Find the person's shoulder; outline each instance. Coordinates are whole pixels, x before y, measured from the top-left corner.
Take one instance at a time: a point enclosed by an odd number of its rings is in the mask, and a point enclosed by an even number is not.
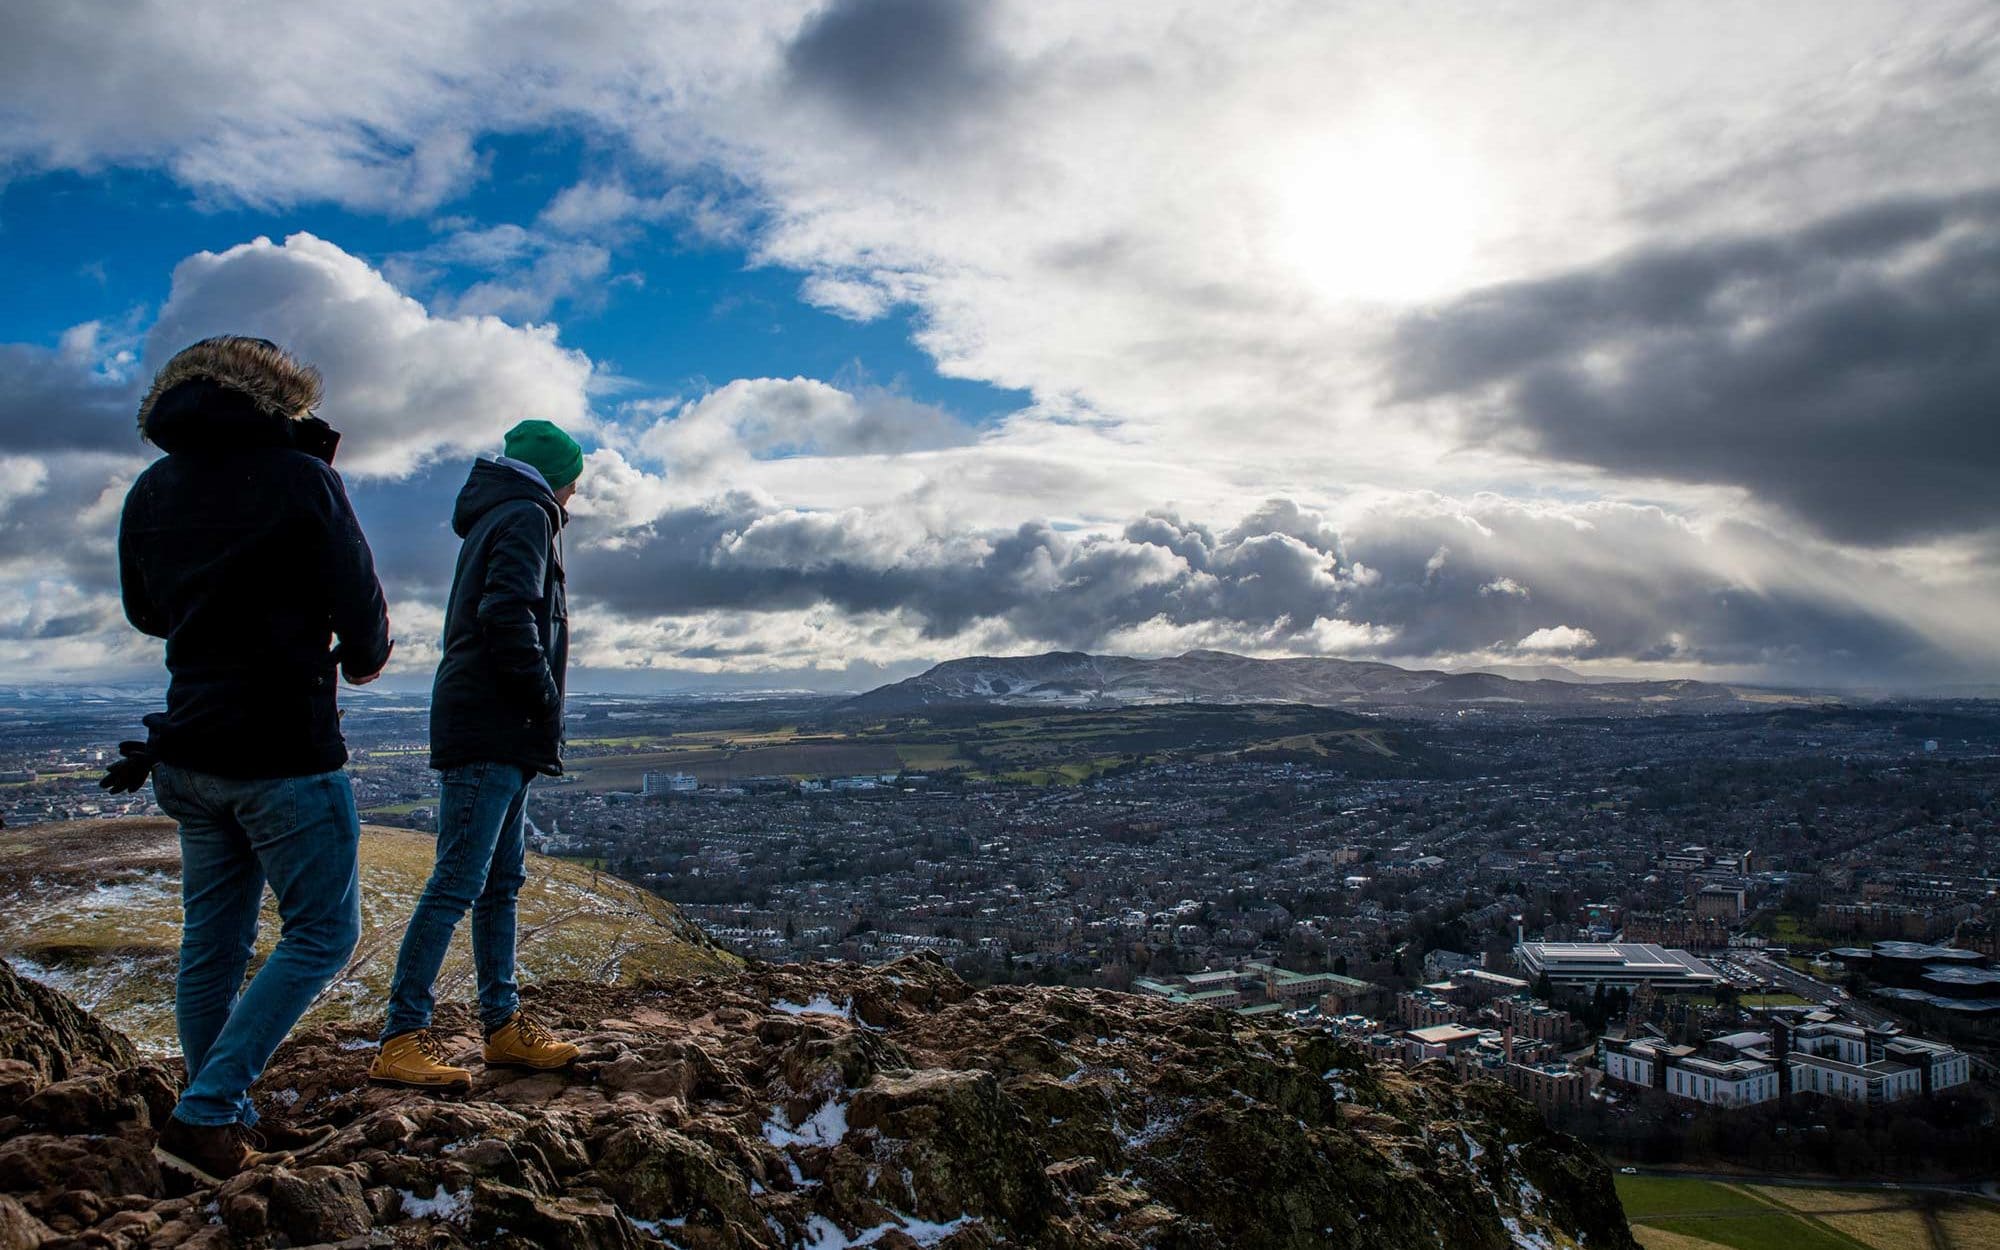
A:
[[[511,527],[523,527],[545,531],[550,529],[552,524],[545,508],[531,498],[511,498],[494,505],[489,514],[497,526]]]

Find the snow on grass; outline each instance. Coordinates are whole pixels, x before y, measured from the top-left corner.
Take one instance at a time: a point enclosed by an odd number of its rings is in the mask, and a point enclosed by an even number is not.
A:
[[[797,1126],[789,1125],[782,1108],[774,1105],[771,1115],[763,1127],[765,1140],[781,1148],[792,1146],[833,1146],[843,1140],[848,1130],[846,1105],[830,1097],[812,1116]]]
[[[432,1198],[421,1198],[408,1189],[399,1191],[403,1212],[412,1218],[438,1220],[442,1222],[457,1223],[463,1221],[468,1213],[470,1190],[447,1191],[441,1183]]]

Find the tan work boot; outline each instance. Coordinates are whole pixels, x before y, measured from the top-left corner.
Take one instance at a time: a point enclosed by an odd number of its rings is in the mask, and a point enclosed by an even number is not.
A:
[[[470,1090],[473,1075],[468,1069],[450,1065],[446,1062],[448,1054],[443,1040],[428,1028],[394,1036],[383,1043],[369,1070],[369,1081],[378,1084],[432,1090]]]
[[[487,1066],[525,1069],[533,1071],[550,1071],[569,1067],[580,1055],[579,1047],[558,1038],[523,1012],[517,1011],[507,1023],[487,1037],[482,1056]]]
[[[153,1153],[159,1163],[208,1185],[217,1185],[242,1171],[261,1165],[282,1165],[292,1161],[290,1153],[260,1151],[253,1148],[250,1128],[238,1122],[212,1126],[193,1125],[170,1116],[159,1134]]]

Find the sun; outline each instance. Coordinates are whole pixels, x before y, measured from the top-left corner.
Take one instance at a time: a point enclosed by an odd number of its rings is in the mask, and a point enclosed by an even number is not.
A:
[[[1393,126],[1352,133],[1317,136],[1282,152],[1272,179],[1275,205],[1271,263],[1311,292],[1331,302],[1418,302],[1452,292],[1469,277],[1478,238],[1488,218],[1487,194],[1478,165],[1416,128]]]

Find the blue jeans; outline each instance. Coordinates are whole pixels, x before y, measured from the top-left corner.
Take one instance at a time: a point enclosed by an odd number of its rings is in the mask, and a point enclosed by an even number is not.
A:
[[[428,1027],[434,1008],[433,986],[460,918],[472,910],[471,941],[482,1023],[489,1032],[504,1024],[519,1008],[515,965],[517,896],[525,880],[524,814],[533,771],[509,764],[490,761],[442,771],[435,865],[401,943],[382,1039]]]
[[[248,1091],[277,1047],[325,986],[343,969],[357,942],[361,923],[358,875],[359,819],[347,776],[341,771],[290,778],[247,780],[224,778],[162,764],[152,774],[158,805],[179,824],[184,920],[176,988],[176,1019],[189,1082],[173,1115],[196,1126],[257,1120]],[[282,924],[280,940],[246,989],[242,982],[254,949],[263,890],[268,883],[276,897]]]

